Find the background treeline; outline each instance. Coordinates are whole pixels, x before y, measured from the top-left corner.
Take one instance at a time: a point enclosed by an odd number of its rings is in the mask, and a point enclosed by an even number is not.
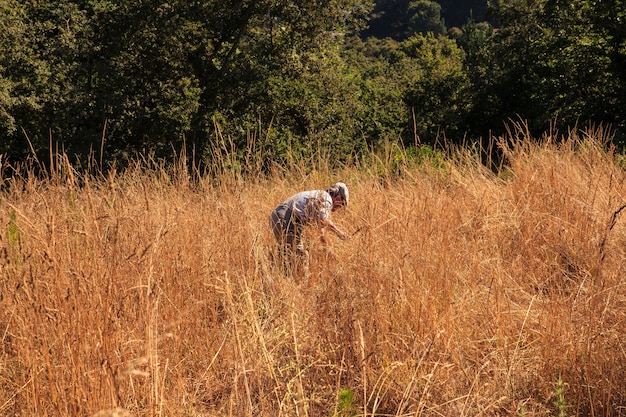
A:
[[[337,162],[392,140],[407,145],[445,140],[454,143],[477,141],[501,132],[509,119],[523,118],[533,132],[590,123],[612,125],[615,143],[621,144],[626,134],[626,5],[624,1],[506,0],[483,1],[371,0],[275,0],[199,1],[177,0],[0,0],[0,154],[14,162],[36,153],[41,157],[57,150],[76,157],[76,163],[122,161],[139,153],[166,159],[186,148],[187,156],[205,160],[224,147],[244,154],[252,147],[270,163],[291,155],[310,156],[323,147]]]

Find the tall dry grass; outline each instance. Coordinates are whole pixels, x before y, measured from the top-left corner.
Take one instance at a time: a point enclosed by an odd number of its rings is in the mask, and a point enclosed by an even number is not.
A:
[[[560,415],[620,416],[626,414],[626,252],[625,175],[603,143],[606,131],[572,134],[560,145],[551,136],[536,142],[518,128],[500,142],[506,163],[498,174],[485,169],[468,149],[435,168],[406,165],[393,177],[385,176],[391,158],[377,157],[356,167],[334,172],[322,163],[316,171],[293,167],[272,176],[243,177],[222,172],[219,177],[188,178],[185,167],[166,168],[144,162],[104,178],[77,175],[61,157],[53,175],[43,180],[19,173],[5,182],[0,205],[0,416],[383,416],[537,416]],[[321,249],[314,230],[308,230],[311,258],[310,277],[285,277],[271,260],[274,244],[267,218],[274,206],[297,190],[325,187],[338,179],[351,187],[351,208],[333,216],[342,229],[360,230],[347,242],[332,241],[338,261],[331,261]]]

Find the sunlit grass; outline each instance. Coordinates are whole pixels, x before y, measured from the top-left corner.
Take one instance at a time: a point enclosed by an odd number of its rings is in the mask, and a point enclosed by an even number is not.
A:
[[[516,131],[500,142],[504,163],[500,173],[484,168],[475,152],[389,151],[335,172],[321,160],[261,175],[230,174],[224,162],[211,168],[212,176],[190,175],[184,163],[169,168],[145,161],[105,176],[81,176],[61,157],[53,175],[41,180],[25,172],[5,181],[0,207],[0,415],[24,416],[67,415],[201,416],[546,415],[621,415],[626,405],[626,346],[626,237],[622,210],[626,193],[625,175],[604,143],[605,131],[591,131],[558,143],[553,137],[534,141]],[[338,261],[331,261],[321,249],[315,229],[308,230],[311,277],[285,277],[273,262],[274,241],[268,226],[268,213],[285,198],[302,189],[323,188],[337,180],[349,184],[352,206],[333,215],[339,226],[356,234],[346,242],[332,240]]]

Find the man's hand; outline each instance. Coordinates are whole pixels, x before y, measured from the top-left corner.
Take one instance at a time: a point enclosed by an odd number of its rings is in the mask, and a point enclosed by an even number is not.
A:
[[[321,234],[322,234],[321,239],[322,243],[327,244],[326,229],[328,229],[340,239],[342,240],[346,240],[350,238],[350,235],[346,233],[340,229],[329,219],[325,219],[319,222],[320,226]]]

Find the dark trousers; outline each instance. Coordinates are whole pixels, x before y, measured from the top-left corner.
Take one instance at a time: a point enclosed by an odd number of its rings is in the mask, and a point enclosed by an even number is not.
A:
[[[283,264],[290,269],[301,266],[307,267],[308,259],[308,254],[304,247],[302,240],[303,224],[298,222],[292,211],[288,206],[280,205],[270,214],[270,226],[273,232],[278,245],[279,255]]]

